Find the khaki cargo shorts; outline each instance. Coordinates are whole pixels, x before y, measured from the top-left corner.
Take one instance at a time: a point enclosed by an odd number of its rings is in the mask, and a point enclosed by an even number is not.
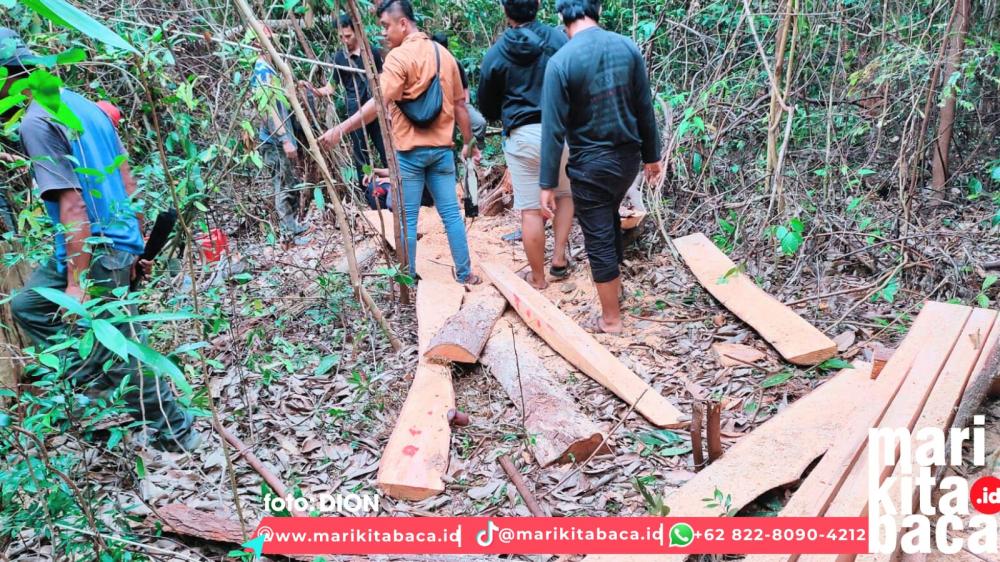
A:
[[[513,129],[504,144],[504,152],[512,183],[514,199],[513,207],[515,211],[540,209],[540,188],[539,181],[541,161],[541,124],[530,124]],[[571,197],[570,182],[565,170],[568,159],[568,147],[564,147],[560,168],[559,186],[555,188],[556,198]]]

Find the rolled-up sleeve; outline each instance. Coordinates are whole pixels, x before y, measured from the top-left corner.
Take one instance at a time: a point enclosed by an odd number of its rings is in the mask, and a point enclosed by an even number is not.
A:
[[[69,189],[82,190],[81,184],[74,169],[75,165],[72,161],[72,149],[64,133],[56,125],[41,117],[31,117],[23,120],[20,129],[21,141],[25,151],[32,163],[32,173],[42,198],[46,200],[55,200],[59,191]]]

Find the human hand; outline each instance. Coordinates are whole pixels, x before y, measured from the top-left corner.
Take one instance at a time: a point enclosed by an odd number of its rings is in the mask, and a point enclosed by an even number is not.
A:
[[[464,145],[461,152],[462,158],[468,161],[471,155],[473,162],[477,165],[480,163],[482,156],[481,152],[477,145],[473,143],[469,143]]]
[[[326,149],[331,149],[338,145],[341,142],[343,135],[339,125],[328,130],[319,137],[318,141],[321,146]]]
[[[644,165],[644,175],[647,182],[654,184],[658,183],[661,179],[663,172],[661,162],[648,163]]]
[[[557,207],[557,203],[554,190],[550,189],[542,189],[540,193],[540,204],[543,217],[547,219],[552,219],[555,215]]]
[[[291,160],[297,160],[298,156],[297,147],[293,144],[291,140],[285,140],[283,143],[283,149],[286,156],[288,158]]]
[[[139,259],[133,265],[131,273],[131,279],[134,280],[137,278],[147,278],[152,274],[153,260]]]

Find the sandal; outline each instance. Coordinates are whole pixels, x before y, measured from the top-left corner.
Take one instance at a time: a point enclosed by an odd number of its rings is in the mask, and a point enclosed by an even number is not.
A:
[[[624,326],[621,332],[608,332],[603,329],[600,324],[601,316],[599,312],[588,316],[584,321],[579,324],[583,329],[593,334],[603,334],[617,336],[621,336],[624,332]]]
[[[554,265],[554,264],[550,266],[549,274],[553,277],[560,280],[568,278],[570,273],[571,267],[567,261],[567,264],[563,266],[558,266]]]
[[[482,283],[482,279],[478,275],[474,274],[470,274],[464,282],[462,283],[463,285],[472,286],[478,285]]]
[[[519,277],[535,290],[542,291],[548,288],[548,284],[547,281],[543,287],[539,287],[534,284],[530,279],[531,274],[531,270],[530,269],[524,270],[517,273],[518,277]]]

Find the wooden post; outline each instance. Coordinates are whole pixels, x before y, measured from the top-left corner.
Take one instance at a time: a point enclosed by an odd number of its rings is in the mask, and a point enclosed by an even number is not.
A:
[[[370,91],[376,103],[380,128],[386,153],[386,164],[391,178],[393,203],[393,219],[396,225],[405,225],[406,218],[402,194],[403,187],[387,112],[387,107],[382,96],[377,70],[374,64],[374,58],[362,24],[361,13],[354,0],[345,0],[353,24],[354,32],[360,41],[362,58],[364,62]],[[406,270],[408,263],[408,241],[403,229],[395,228],[397,262]],[[405,305],[410,303],[409,289],[404,285],[399,284],[400,302]],[[415,266],[410,268],[409,274],[415,275]]]
[[[327,188],[329,198],[334,210],[342,240],[352,286],[356,294],[376,319],[388,338],[394,350],[402,349],[402,344],[394,333],[375,302],[362,284],[359,269],[357,263],[352,235],[341,200],[335,189],[335,182],[324,157],[321,152],[308,120],[296,94],[295,81],[290,68],[277,51],[258,20],[245,0],[236,0],[236,5],[245,20],[253,29],[263,47],[267,50],[283,78],[285,94],[290,104],[308,142],[310,155],[317,162]]]

